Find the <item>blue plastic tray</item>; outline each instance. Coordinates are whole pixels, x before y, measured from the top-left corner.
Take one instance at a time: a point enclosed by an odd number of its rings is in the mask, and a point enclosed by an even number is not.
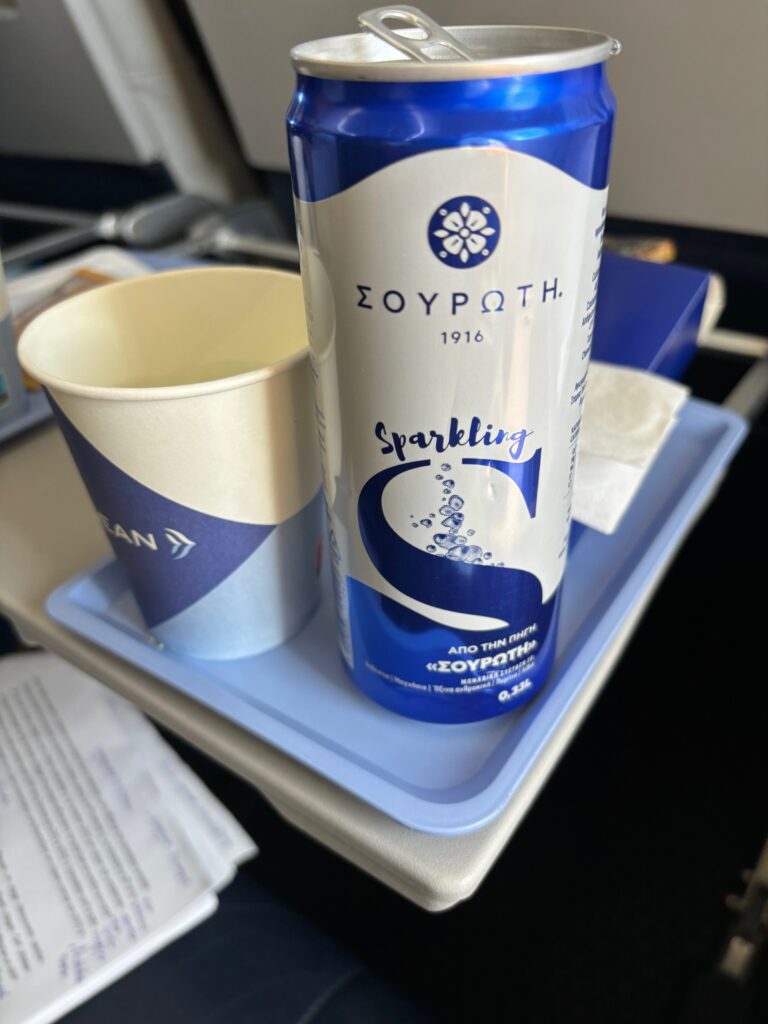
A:
[[[407,826],[429,833],[458,834],[486,825],[504,808],[574,700],[640,595],[646,590],[710,496],[747,429],[738,415],[693,399],[687,403],[675,428],[617,532],[608,537],[586,529],[579,530],[566,572],[556,666],[552,679],[532,703],[509,715],[471,725],[436,725],[407,720],[375,705],[353,688],[342,669],[336,648],[332,604],[328,599],[301,634],[285,646],[254,658],[231,662],[209,662],[181,657],[152,647],[143,634],[140,618],[119,565],[110,559],[59,587],[48,599],[47,608],[52,617],[159,678],[280,749]]]
[[[0,424],[0,445],[8,440],[38,424],[52,417],[52,411],[45,395],[42,391],[29,392],[29,401],[25,411],[9,420]]]

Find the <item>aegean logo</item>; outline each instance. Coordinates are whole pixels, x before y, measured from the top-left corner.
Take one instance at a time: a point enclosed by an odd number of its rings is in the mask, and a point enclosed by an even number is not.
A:
[[[430,247],[437,258],[451,267],[465,269],[480,265],[492,254],[498,243],[500,232],[500,222],[497,212],[489,202],[477,196],[458,196],[444,202],[433,214],[428,227],[428,239]]]
[[[143,548],[154,552],[158,552],[158,544],[154,532],[143,533],[136,529],[125,527],[121,524],[110,520],[106,515],[99,513],[103,526],[110,537],[121,540],[134,548]],[[164,528],[164,537],[170,546],[170,557],[174,560],[180,560],[186,557],[197,544],[180,531],[173,528]]]
[[[166,528],[164,532],[165,538],[171,545],[171,557],[175,560],[180,560],[187,556],[192,549],[196,546],[196,543],[179,531],[171,528]]]

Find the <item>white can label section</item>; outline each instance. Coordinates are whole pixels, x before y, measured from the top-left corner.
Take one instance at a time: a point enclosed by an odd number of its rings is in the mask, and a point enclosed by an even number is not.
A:
[[[428,152],[390,165],[335,196],[313,203],[297,201],[305,295],[307,306],[343,653],[351,667],[405,686],[467,689],[473,683],[486,687],[524,678],[549,625],[538,617],[557,592],[566,558],[576,449],[591,344],[607,191],[589,188],[546,162],[502,147],[470,147]],[[410,644],[418,628],[391,610],[438,628],[427,647]],[[387,666],[377,663],[374,643],[358,639],[386,631]],[[402,643],[402,658],[389,654]]]

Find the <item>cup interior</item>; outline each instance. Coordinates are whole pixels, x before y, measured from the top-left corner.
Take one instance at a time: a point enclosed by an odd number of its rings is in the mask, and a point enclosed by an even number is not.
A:
[[[173,271],[104,286],[60,303],[35,319],[23,334],[18,351],[24,368],[41,383],[65,389],[136,389],[178,387],[218,381],[254,371],[268,372],[286,361],[291,362],[308,349],[300,276],[273,270],[228,267]]]

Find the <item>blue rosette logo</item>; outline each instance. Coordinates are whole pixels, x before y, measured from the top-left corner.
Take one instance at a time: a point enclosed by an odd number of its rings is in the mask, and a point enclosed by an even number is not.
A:
[[[497,212],[489,202],[477,196],[458,196],[444,202],[433,214],[428,226],[428,239],[430,247],[437,258],[449,266],[459,269],[471,268],[484,262],[495,251],[500,235],[500,222]]]

